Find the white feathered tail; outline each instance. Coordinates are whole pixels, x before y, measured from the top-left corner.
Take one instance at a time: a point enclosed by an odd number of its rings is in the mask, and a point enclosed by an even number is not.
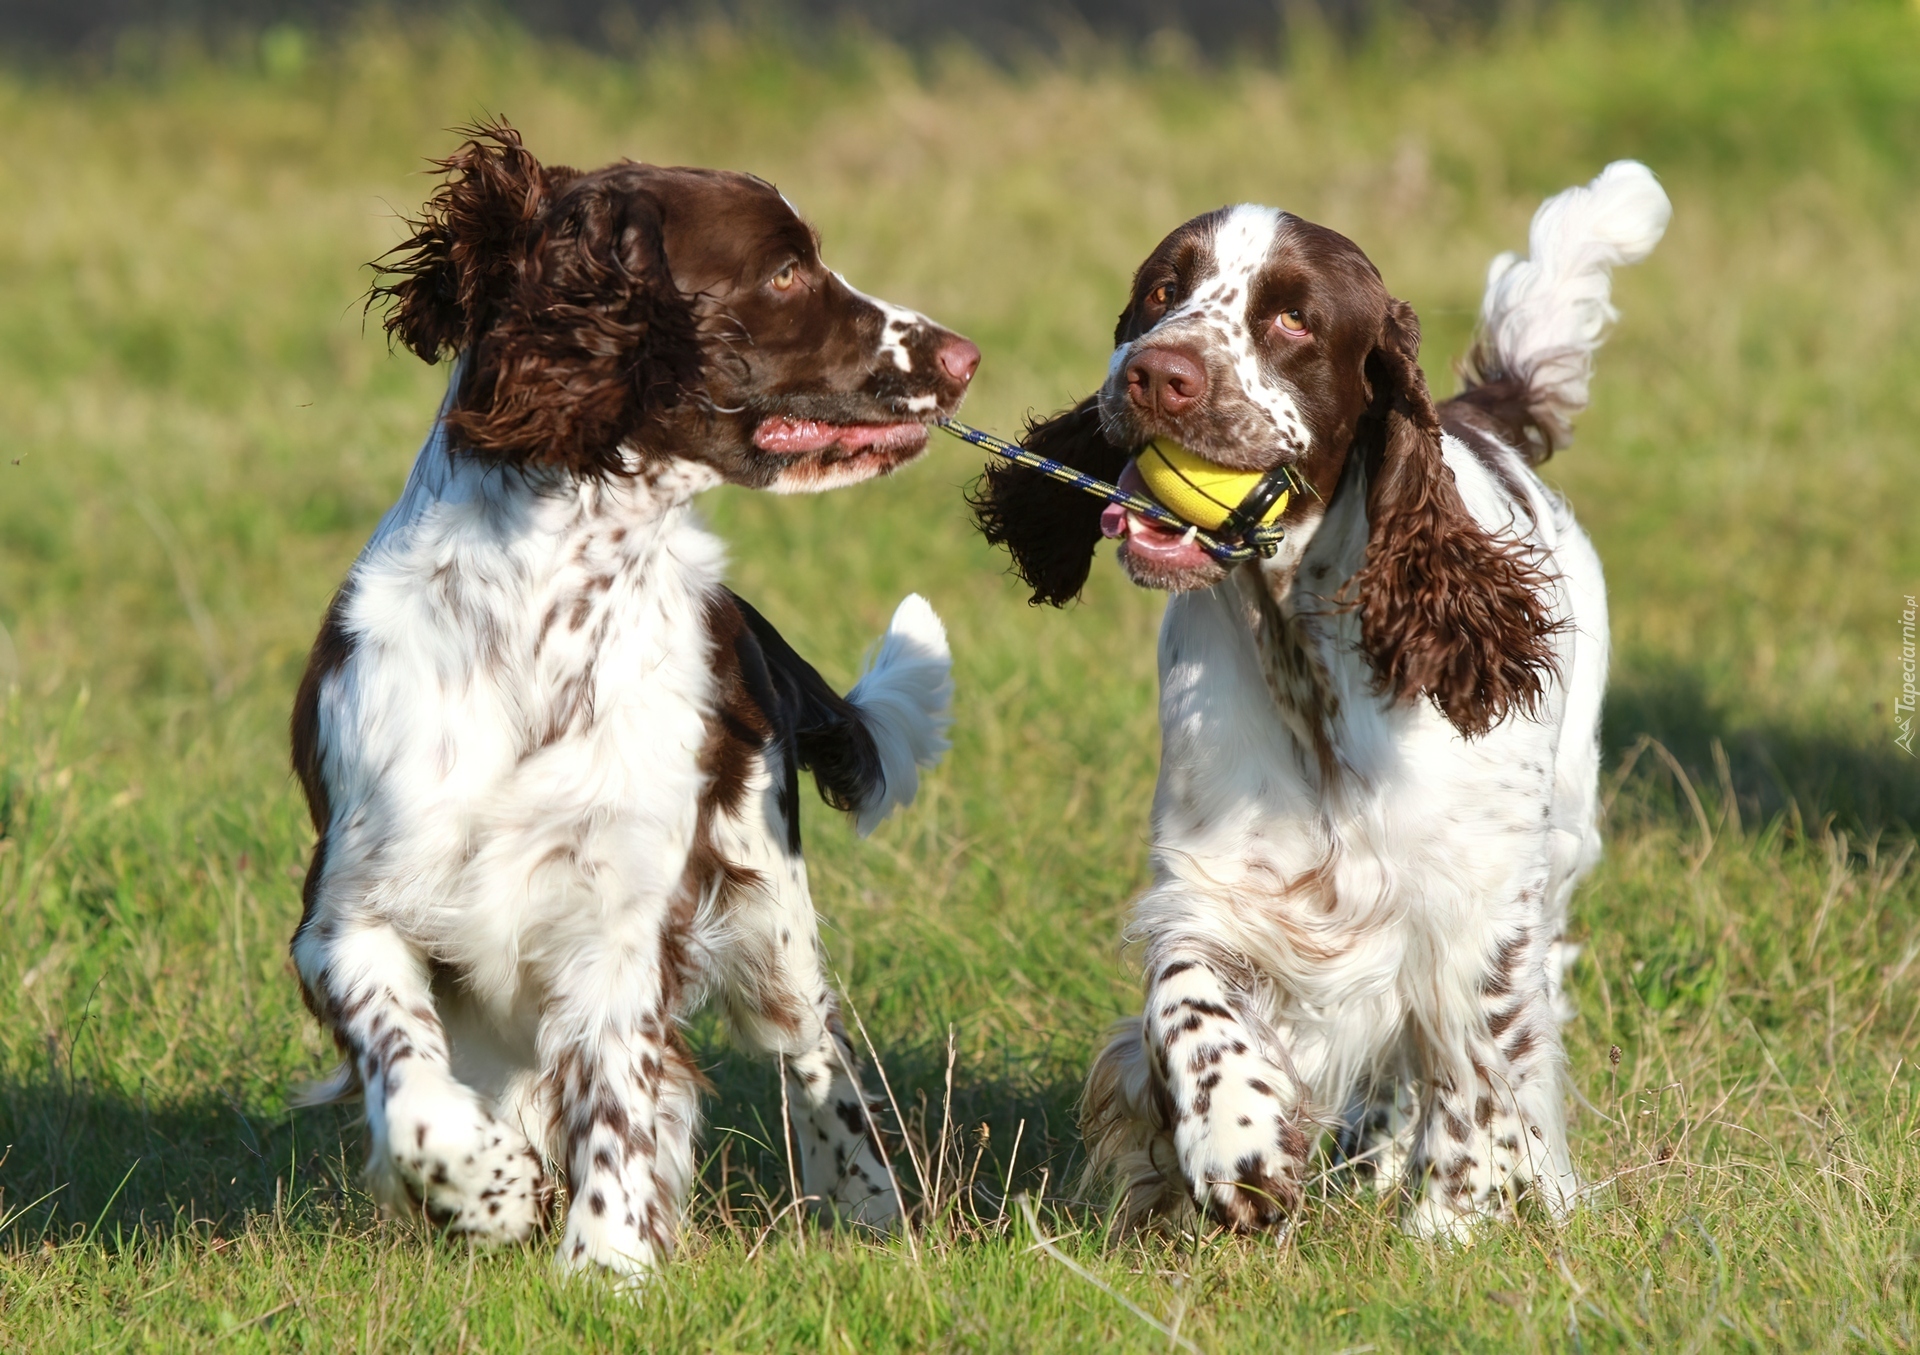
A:
[[[1652,172],[1640,162],[1624,160],[1609,164],[1590,184],[1565,190],[1544,202],[1534,215],[1529,232],[1529,257],[1503,252],[1490,265],[1475,343],[1461,369],[1468,390],[1510,381],[1517,387],[1537,438],[1531,457],[1537,463],[1570,441],[1572,420],[1588,405],[1593,356],[1618,315],[1610,300],[1611,269],[1645,259],[1662,237],[1671,216],[1671,203]]]
[[[867,836],[895,808],[910,805],[918,790],[919,768],[933,768],[950,745],[945,734],[951,723],[951,655],[944,626],[924,596],[912,593],[901,601],[864,674],[847,694],[877,746],[883,774],[882,787],[856,807],[856,832]]]

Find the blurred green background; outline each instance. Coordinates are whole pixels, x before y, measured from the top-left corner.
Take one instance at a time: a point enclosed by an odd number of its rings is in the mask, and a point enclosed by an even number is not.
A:
[[[1167,1346],[1167,1337],[1044,1253],[998,1198],[1007,1182],[1040,1197],[1075,1263],[1205,1348],[1914,1348],[1920,1289],[1914,1052],[1920,768],[1895,743],[1903,599],[1919,591],[1920,6],[1781,2],[1753,6],[1553,5],[1466,16],[1289,12],[1282,46],[1073,40],[1009,53],[950,40],[893,43],[871,26],[687,20],[590,44],[531,34],[506,17],[378,15],[134,39],[0,66],[0,797],[0,1345],[313,1348],[1056,1349]],[[841,684],[904,591],[926,592],[952,630],[958,691],[954,749],[911,813],[859,844],[830,813],[809,811],[809,858],[834,960],[923,1150],[950,1164],[911,1247],[796,1232],[784,1206],[775,1081],[702,1023],[696,1041],[716,1083],[709,1162],[685,1251],[638,1307],[550,1276],[540,1253],[477,1258],[370,1218],[352,1110],[288,1113],[288,1091],[327,1062],[285,962],[309,831],[285,762],[284,718],[324,603],[412,463],[445,376],[388,347],[360,297],[460,122],[506,114],[543,159],[590,166],[620,156],[748,169],[776,182],[822,230],[827,258],[862,289],[932,313],[986,351],[966,418],[1006,433],[1096,384],[1132,268],[1172,225],[1226,201],[1268,201],[1350,234],[1423,318],[1429,379],[1449,390],[1492,254],[1519,247],[1539,199],[1626,155],[1652,165],[1676,204],[1666,242],[1614,287],[1622,315],[1575,443],[1544,469],[1573,502],[1608,568],[1617,651],[1607,709],[1610,858],[1575,905],[1581,1016],[1568,1033],[1582,1170],[1613,1184],[1564,1232],[1529,1220],[1458,1252],[1400,1239],[1388,1208],[1329,1189],[1286,1239],[1119,1243],[1069,1201],[1078,1079],[1103,1028],[1137,996],[1119,932],[1144,866],[1155,747],[1153,639],[1161,603],[1103,561],[1081,606],[1040,614],[968,528],[961,498],[980,457],[950,439],[892,480],[810,501],[718,491],[704,507],[732,549],[734,585]]]

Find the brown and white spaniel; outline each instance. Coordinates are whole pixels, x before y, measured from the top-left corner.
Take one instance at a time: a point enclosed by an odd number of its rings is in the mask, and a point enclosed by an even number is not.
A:
[[[945,749],[950,663],[942,624],[919,596],[903,602],[866,676],[842,698],[723,582],[723,548],[694,515],[693,496],[722,482],[786,492],[829,490],[895,470],[924,450],[928,424],[959,406],[979,350],[919,314],[861,295],[822,262],[816,235],[771,184],[743,174],[622,162],[589,173],[538,163],[509,126],[482,127],[441,166],[447,176],[375,291],[392,333],[423,359],[455,358],[446,398],[404,491],[362,552],[328,611],[292,716],[294,757],[318,833],[292,953],[309,1006],[339,1045],[342,1068],[312,1099],[364,1093],[373,1191],[382,1204],[481,1241],[523,1240],[546,1223],[556,1178],[568,1188],[561,1264],[639,1275],[669,1253],[693,1171],[700,1079],[679,1027],[705,996],[721,998],[739,1040],[782,1061],[807,1193],[855,1220],[885,1226],[899,1211],[823,966],[800,848],[799,772],[866,829],[915,795],[918,772]]]
[[[1014,467],[990,470],[976,500],[977,519],[1043,603],[1077,596],[1103,533],[1136,583],[1171,591],[1160,639],[1162,764],[1153,810],[1153,885],[1136,903],[1132,935],[1144,944],[1146,1009],[1119,1029],[1090,1074],[1082,1121],[1095,1171],[1114,1180],[1131,1219],[1200,1211],[1233,1228],[1273,1226],[1299,1206],[1310,1151],[1328,1133],[1345,1160],[1407,1196],[1410,1228],[1457,1236],[1528,1188],[1557,1216],[1576,1199],[1564,1124],[1558,984],[1570,894],[1598,857],[1597,744],[1609,638],[1602,568],[1569,509],[1534,473],[1587,403],[1592,356],[1610,319],[1610,268],[1645,257],[1663,233],[1671,207],[1650,171],[1623,161],[1539,209],[1527,258],[1494,261],[1462,393],[1435,406],[1418,365],[1419,323],[1356,244],[1328,229],[1263,206],[1222,208],[1178,227],[1139,267],[1104,386],[1073,409],[1030,430],[1028,446],[1093,475],[1143,491],[1131,459],[1153,438],[1245,472],[1290,466],[1304,485],[1282,518],[1288,536],[1272,559],[1223,569],[1194,540]]]

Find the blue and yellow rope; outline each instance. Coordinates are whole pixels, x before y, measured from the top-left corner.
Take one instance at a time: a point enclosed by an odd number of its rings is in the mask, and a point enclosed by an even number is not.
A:
[[[1008,461],[1126,509],[1163,528],[1180,533],[1192,531],[1196,542],[1218,564],[1233,565],[1257,558],[1271,558],[1286,534],[1279,525],[1255,526],[1233,537],[1219,537],[1179,518],[1163,506],[988,433],[951,419],[938,424],[947,432]]]

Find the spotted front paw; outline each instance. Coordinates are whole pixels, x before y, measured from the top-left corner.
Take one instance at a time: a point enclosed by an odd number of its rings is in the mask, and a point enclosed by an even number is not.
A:
[[[1225,1075],[1210,1087],[1206,1086],[1176,1130],[1176,1147],[1196,1203],[1218,1224],[1243,1232],[1273,1227],[1297,1210],[1301,1197],[1304,1165],[1309,1145],[1304,1133],[1285,1112],[1271,1077],[1242,1077],[1232,1086]]]
[[[519,1131],[487,1112],[465,1088],[420,1086],[388,1100],[383,1134],[376,1134],[375,1156],[369,1165],[370,1184],[378,1201],[391,1212],[422,1214],[439,1229],[487,1244],[524,1242],[545,1225],[553,1190],[541,1158]]]
[[[1289,1125],[1278,1133],[1295,1143],[1272,1143],[1229,1160],[1223,1157],[1212,1163],[1200,1165],[1192,1183],[1196,1202],[1215,1223],[1242,1232],[1268,1229],[1282,1222],[1300,1207],[1304,1136]]]

